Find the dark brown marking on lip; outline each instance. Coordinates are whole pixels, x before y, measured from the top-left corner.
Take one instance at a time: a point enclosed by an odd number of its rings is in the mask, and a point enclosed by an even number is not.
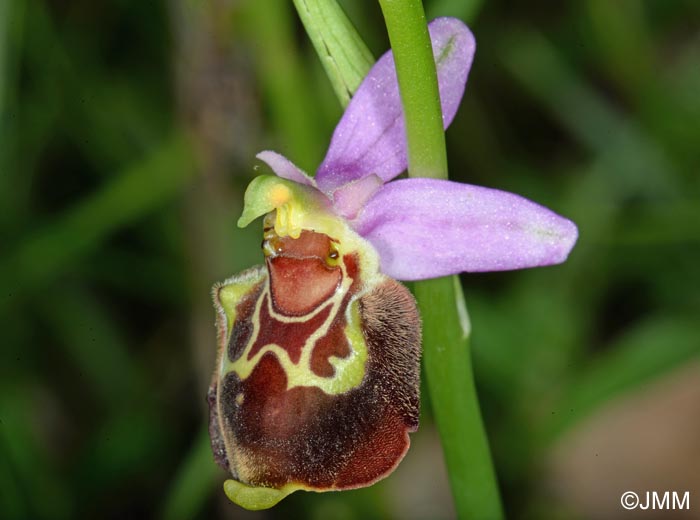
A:
[[[357,260],[355,255],[348,254],[343,257],[347,274],[353,281],[343,299],[336,316],[327,333],[316,342],[311,359],[311,368],[314,373],[323,377],[333,377],[334,369],[329,361],[330,357],[344,358],[352,352],[345,333],[345,329],[347,325],[346,312],[351,299],[359,289],[359,280],[357,276]]]
[[[332,305],[328,305],[313,317],[306,320],[287,323],[279,321],[270,315],[268,305],[268,296],[264,294],[259,316],[259,333],[248,355],[249,361],[267,344],[277,344],[285,350],[294,364],[298,364],[305,341],[326,321],[330,313]]]
[[[228,343],[227,353],[229,361],[234,361],[241,356],[250,339],[253,330],[252,321],[252,317],[255,311],[255,305],[263,290],[266,282],[263,280],[252,289],[249,293],[242,297],[236,308],[236,319],[234,322]]]

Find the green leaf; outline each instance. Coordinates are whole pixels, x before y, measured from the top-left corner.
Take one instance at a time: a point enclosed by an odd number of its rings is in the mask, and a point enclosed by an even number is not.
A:
[[[323,147],[325,138],[320,128],[320,119],[317,110],[317,98],[310,86],[308,65],[302,58],[295,40],[294,29],[295,16],[292,6],[285,0],[275,0],[264,2],[247,2],[245,10],[245,30],[250,33],[248,37],[250,46],[254,47],[256,52],[255,66],[258,79],[265,95],[265,100],[273,126],[284,141],[285,153],[294,158],[294,162],[307,171],[314,171],[324,151]]]
[[[183,460],[176,474],[160,515],[163,520],[183,520],[197,517],[203,508],[213,489],[220,471],[212,461],[212,455],[208,432],[203,428],[196,437],[193,444]]]
[[[435,0],[426,4],[426,8],[428,19],[446,16],[457,17],[470,23],[473,22],[483,7],[484,0]]]
[[[366,75],[374,62],[373,56],[342,9],[335,0],[293,0],[296,8],[336,94],[341,104],[346,107],[352,95]]]
[[[44,226],[32,233],[0,259],[0,283],[6,291],[0,299],[0,309],[18,295],[28,293],[46,283],[60,273],[68,269],[78,257],[95,248],[112,232],[136,220],[174,196],[191,178],[194,168],[188,145],[182,137],[173,137],[154,150],[152,154],[115,177],[102,188]]]
[[[546,425],[541,440],[542,446],[550,445],[555,439],[619,395],[636,390],[657,377],[694,359],[700,358],[700,339],[698,335],[697,319],[693,317],[675,316],[654,316],[634,327],[607,349],[608,353],[596,360],[571,383],[555,407],[563,412],[555,414]]]

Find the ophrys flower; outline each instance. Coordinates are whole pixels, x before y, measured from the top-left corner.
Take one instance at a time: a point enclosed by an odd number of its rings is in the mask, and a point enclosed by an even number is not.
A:
[[[409,447],[408,433],[418,426],[420,321],[412,295],[396,280],[416,280],[461,272],[513,269],[558,263],[565,259],[578,236],[574,223],[515,194],[447,181],[424,179],[390,181],[407,168],[405,129],[392,55],[388,52],[378,61],[359,88],[334,133],[329,150],[313,179],[280,155],[269,151],[258,155],[277,175],[256,177],[247,190],[240,227],[264,215],[263,250],[267,265],[253,268],[215,287],[220,346],[219,357],[210,393],[212,443],[217,460],[234,475],[224,486],[233,501],[252,509],[269,507],[296,489],[323,491],[362,487],[381,479],[394,469]],[[462,96],[475,47],[471,33],[459,20],[444,18],[430,23],[445,127],[452,121]]]

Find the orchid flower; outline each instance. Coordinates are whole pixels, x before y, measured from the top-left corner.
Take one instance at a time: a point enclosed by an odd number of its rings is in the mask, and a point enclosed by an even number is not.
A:
[[[407,168],[405,126],[392,53],[388,52],[378,60],[357,91],[334,132],[327,155],[312,178],[287,159],[271,150],[257,155],[276,174],[256,177],[246,191],[241,227],[264,215],[263,251],[267,265],[253,268],[214,287],[214,299],[218,314],[219,356],[209,396],[212,445],[216,460],[234,476],[223,485],[230,499],[251,510],[270,507],[295,490],[329,491],[368,486],[392,472],[409,448],[409,434],[418,427],[420,322],[414,299],[397,280],[418,280],[463,272],[507,270],[554,264],[564,261],[578,237],[574,223],[535,203],[512,193],[448,181],[423,178],[392,180]],[[452,122],[462,97],[476,47],[470,29],[455,18],[435,19],[429,27],[437,69],[444,127]]]

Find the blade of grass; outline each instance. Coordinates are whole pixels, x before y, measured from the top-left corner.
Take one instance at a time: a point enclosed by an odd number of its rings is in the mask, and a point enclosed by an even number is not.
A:
[[[182,520],[195,518],[202,508],[203,504],[208,498],[217,481],[217,477],[220,471],[212,461],[212,456],[208,430],[204,427],[196,437],[187,455],[181,463],[160,513],[160,518],[164,520]]]
[[[84,291],[64,287],[60,293],[51,291],[39,300],[39,307],[46,324],[69,362],[85,377],[87,385],[103,407],[111,408],[138,396],[148,389],[137,363],[130,358],[121,332],[109,318],[101,304]]]
[[[250,2],[244,14],[248,27],[254,27],[255,31],[250,34],[250,45],[255,46],[258,75],[269,104],[274,125],[285,141],[284,153],[293,158],[294,162],[307,171],[313,171],[322,157],[324,140],[319,133],[319,121],[316,114],[314,97],[308,88],[308,75],[295,43],[293,32],[293,10],[286,0],[275,0],[271,2]]]
[[[10,472],[14,480],[14,488],[20,492],[10,500],[1,499],[0,503],[8,500],[14,511],[26,512],[26,516],[20,516],[14,518],[39,518],[66,519],[75,517],[73,510],[75,503],[69,491],[67,480],[59,474],[46,446],[37,434],[37,418],[41,404],[41,382],[26,379],[20,382],[6,380],[0,387],[0,444],[3,448]]]
[[[700,358],[700,340],[696,318],[692,317],[660,315],[645,320],[629,331],[606,350],[608,353],[596,360],[573,381],[567,389],[556,407],[561,413],[554,414],[545,425],[540,437],[541,447],[550,446],[553,441],[615,397],[623,393],[635,390],[650,381],[694,358]]]
[[[342,9],[335,0],[294,0],[297,11],[313,44],[336,94],[342,106],[347,106],[351,97],[371,67],[374,62],[373,56]]]
[[[427,2],[426,8],[427,18],[432,19],[436,17],[447,16],[456,17],[471,23],[476,19],[484,4],[484,0],[434,0],[431,2]]]
[[[26,295],[47,283],[61,272],[69,269],[74,260],[92,250],[114,231],[133,222],[176,195],[189,180],[194,170],[187,142],[179,136],[167,140],[149,156],[118,175],[97,192],[29,236],[0,259],[0,284],[5,291],[0,297],[0,310],[18,296]]]
[[[17,105],[18,91],[16,84],[20,58],[23,50],[23,34],[25,19],[25,6],[23,0],[4,1],[0,7],[0,205],[3,209],[0,219],[0,228],[7,226],[11,228],[16,224],[17,208],[23,201],[23,197],[18,197],[13,182],[16,176],[16,156],[14,152],[21,137],[20,125],[16,115],[18,107]]]
[[[670,65],[677,59],[666,57],[655,48],[648,7],[642,2],[631,0],[612,2],[605,0],[595,0],[585,3],[585,16],[591,28],[591,42],[596,51],[596,60],[601,63],[607,75],[630,103],[638,122],[669,154],[681,172],[694,177],[694,167],[698,164],[697,129],[697,117],[674,91],[672,78],[676,77]]]
[[[668,181],[679,176],[664,150],[651,138],[601,96],[567,64],[555,46],[539,33],[531,29],[523,29],[511,32],[500,52],[508,71],[580,142],[611,170],[617,173],[609,178],[609,189],[626,191],[633,187],[655,196],[674,193],[675,187]]]
[[[0,4],[0,125],[3,121],[6,98],[7,83],[10,78],[9,63],[10,59],[9,56],[11,47],[10,40],[10,22],[12,18],[12,12],[13,4],[10,0]]]

